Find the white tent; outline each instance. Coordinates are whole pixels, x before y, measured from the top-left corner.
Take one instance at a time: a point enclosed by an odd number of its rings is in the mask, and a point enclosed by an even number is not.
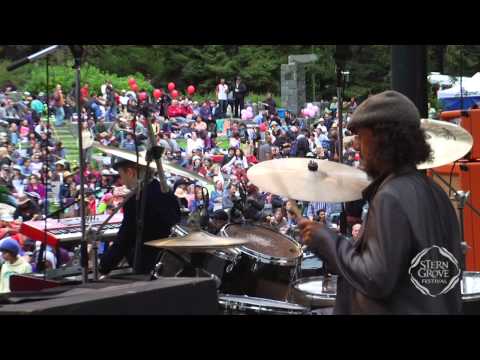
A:
[[[474,75],[474,76],[470,78],[462,77],[462,92],[460,86],[460,80],[458,80],[454,86],[448,89],[438,91],[438,99],[448,98],[452,98],[459,97],[463,95],[463,97],[474,96],[480,96],[480,72]]]
[[[451,88],[438,91],[437,95],[445,110],[454,110],[461,109],[463,104],[463,109],[467,109],[480,101],[480,73],[476,73],[472,78],[462,78],[462,87],[460,87],[460,80]]]
[[[454,77],[447,75],[440,74],[439,72],[431,72],[427,77],[429,83],[433,85],[437,84],[441,86],[445,86],[449,87],[454,85],[455,83],[459,81],[459,77]]]

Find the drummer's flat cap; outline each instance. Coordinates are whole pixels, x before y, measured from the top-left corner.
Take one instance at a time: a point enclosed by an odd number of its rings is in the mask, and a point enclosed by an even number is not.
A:
[[[414,103],[406,96],[396,91],[389,90],[370,97],[359,105],[355,112],[353,113],[352,118],[347,127],[353,132],[356,132],[359,128],[370,127],[378,123],[384,122],[397,123],[402,123],[406,125],[415,125],[420,127],[420,114]]]

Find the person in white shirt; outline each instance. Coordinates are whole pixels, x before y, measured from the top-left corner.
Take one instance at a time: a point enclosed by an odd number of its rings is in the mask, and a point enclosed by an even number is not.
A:
[[[122,110],[125,114],[127,110],[128,100],[129,102],[129,96],[127,95],[125,90],[122,90],[120,98],[120,102],[122,109]]]
[[[217,99],[219,103],[220,111],[222,116],[226,116],[225,115],[227,111],[228,101],[228,89],[229,89],[227,84],[225,84],[225,79],[222,78],[216,88],[216,91]]]
[[[104,98],[106,98],[107,93],[107,89],[108,83],[110,81],[108,81],[102,85],[101,88],[101,92]]]
[[[191,156],[194,150],[199,149],[199,148],[203,150],[204,146],[204,142],[202,139],[197,137],[197,134],[194,130],[191,134],[191,135],[192,136],[187,138],[187,152],[188,156]]]
[[[241,142],[240,137],[238,133],[235,133],[231,138],[230,136],[229,143],[229,147],[232,148],[239,148]]]

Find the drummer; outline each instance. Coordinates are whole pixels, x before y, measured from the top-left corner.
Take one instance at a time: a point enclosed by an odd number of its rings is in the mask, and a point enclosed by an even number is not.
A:
[[[456,314],[461,312],[460,284],[454,281],[462,266],[462,260],[460,233],[456,213],[444,191],[427,177],[416,169],[416,165],[423,163],[432,157],[432,150],[426,140],[425,132],[421,127],[419,111],[407,97],[395,91],[387,91],[367,99],[356,109],[348,128],[358,135],[363,168],[374,181],[362,192],[369,205],[369,212],[359,240],[352,242],[341,236],[336,235],[316,223],[302,219],[299,224],[305,243],[325,260],[330,271],[339,275],[335,313],[340,314],[416,314],[427,313]],[[452,255],[459,263],[455,270],[448,271],[444,281],[456,284],[451,289],[443,288],[444,293],[435,293],[435,297],[419,291],[409,270],[415,257],[422,255],[427,260],[438,260],[441,255],[437,252],[420,253],[435,245],[441,247]]]

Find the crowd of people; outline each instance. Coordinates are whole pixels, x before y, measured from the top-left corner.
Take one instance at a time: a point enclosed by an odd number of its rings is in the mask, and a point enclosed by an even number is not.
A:
[[[187,226],[206,213],[214,225],[216,220],[235,221],[236,216],[270,225],[283,234],[296,236],[296,222],[287,200],[272,194],[263,193],[248,181],[247,169],[258,162],[285,157],[305,157],[338,161],[339,123],[336,98],[318,103],[319,115],[313,119],[301,118],[289,112],[279,112],[271,93],[260,105],[249,103],[247,86],[238,78],[231,86],[221,79],[215,90],[216,98],[198,102],[183,96],[173,98],[164,92],[157,98],[150,96],[142,89],[137,92],[115,89],[109,80],[99,89],[91,89],[87,83],[81,87],[81,114],[75,114],[75,95],[73,89],[65,95],[59,84],[48,100],[44,93],[33,94],[18,92],[8,87],[0,91],[0,183],[15,208],[12,215],[6,213],[0,220],[0,230],[3,239],[9,240],[6,252],[17,253],[5,262],[25,262],[35,270],[35,253],[40,245],[20,234],[18,230],[22,221],[41,220],[46,216],[79,217],[78,195],[80,190],[80,175],[77,168],[66,162],[66,152],[54,129],[81,120],[83,146],[87,165],[84,173],[87,215],[110,213],[128,194],[111,165],[111,157],[94,150],[93,141],[131,151],[146,150],[149,124],[163,150],[165,159],[211,181],[214,185],[205,189],[197,182],[167,173],[169,181],[185,215],[183,222]],[[339,229],[342,204],[300,202],[300,206],[305,217]],[[73,257],[72,249],[58,249],[47,247],[46,256],[48,267],[55,268],[68,263]],[[359,232],[363,203],[352,203],[347,218],[348,226],[354,240]],[[344,154],[345,164],[359,166],[359,155],[351,141],[345,143]],[[357,105],[356,98],[343,103],[343,125],[347,124]],[[242,110],[250,106],[256,109],[254,118],[248,121],[238,119]],[[52,122],[46,121],[50,113]],[[23,270],[33,270],[22,265]]]

